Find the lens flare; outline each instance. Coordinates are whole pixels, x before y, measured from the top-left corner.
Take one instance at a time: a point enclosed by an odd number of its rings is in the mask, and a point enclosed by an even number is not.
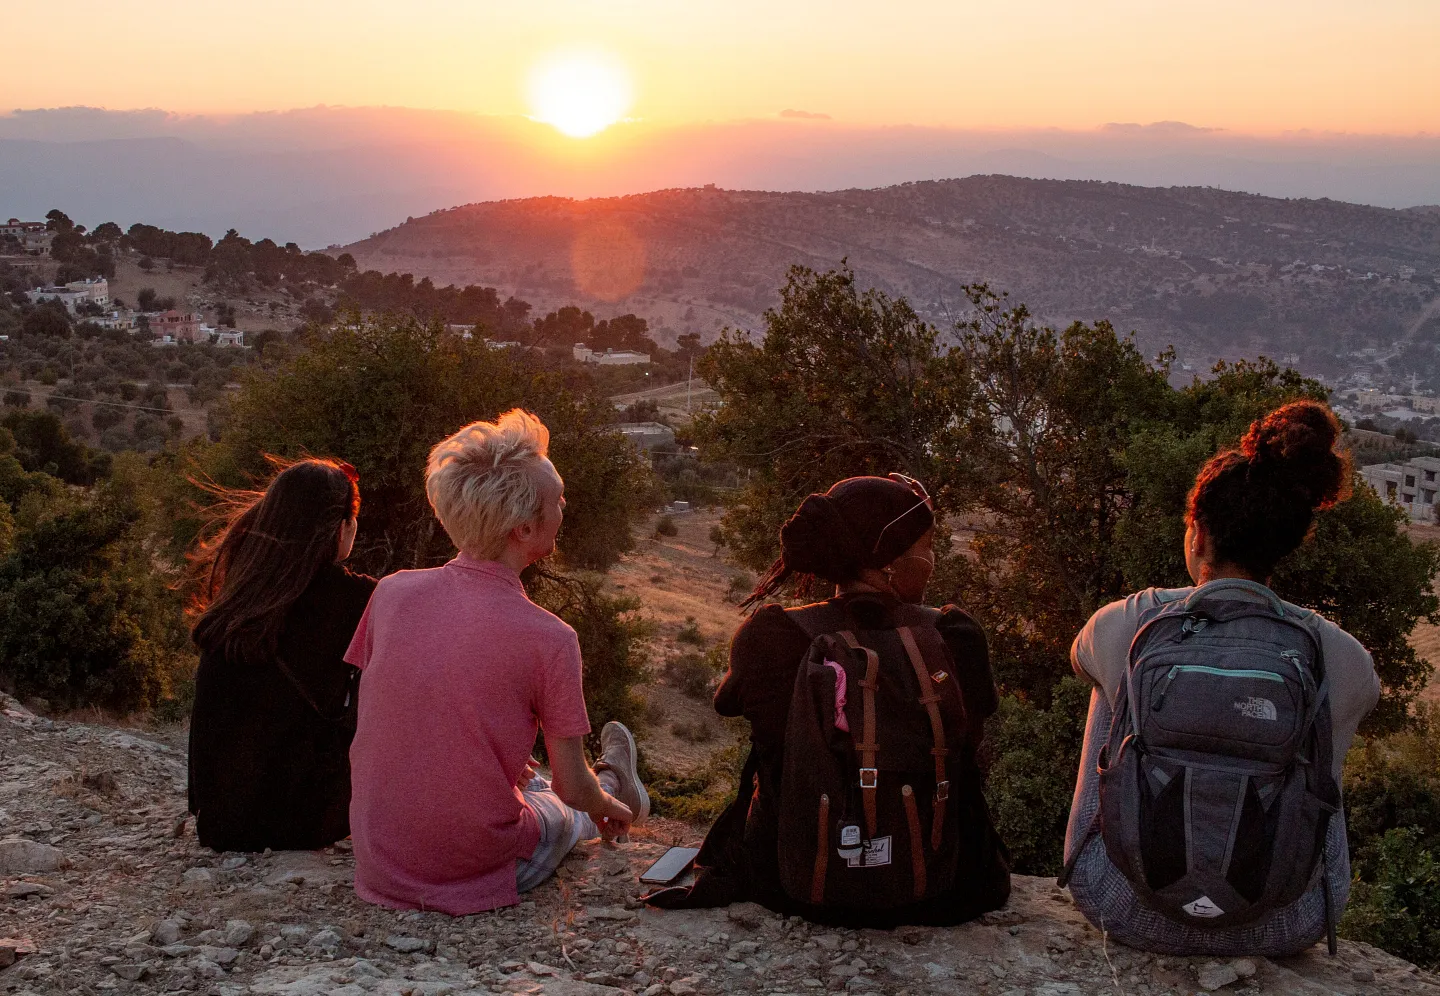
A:
[[[530,76],[528,92],[531,114],[534,119],[551,125],[567,136],[581,138],[593,136],[623,118],[631,105],[633,97],[629,76],[624,66],[613,57],[593,52],[565,52],[550,56],[535,67]]]

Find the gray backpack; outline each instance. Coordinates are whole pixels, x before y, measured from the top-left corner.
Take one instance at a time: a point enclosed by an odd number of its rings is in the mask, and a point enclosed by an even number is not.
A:
[[[1319,641],[1267,587],[1239,579],[1220,579],[1196,588],[1186,599],[1169,602],[1147,613],[1131,644],[1127,680],[1118,692],[1111,731],[1099,759],[1099,812],[1060,879],[1065,886],[1078,856],[1095,832],[1102,835],[1108,857],[1148,907],[1188,927],[1217,929],[1247,924],[1302,897],[1315,883],[1330,819],[1341,803],[1333,772],[1328,688]],[[1323,873],[1329,942],[1334,945],[1334,915]]]

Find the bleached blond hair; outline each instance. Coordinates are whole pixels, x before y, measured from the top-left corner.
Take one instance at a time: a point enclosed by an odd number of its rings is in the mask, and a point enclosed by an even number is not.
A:
[[[505,551],[510,531],[538,517],[543,499],[540,465],[547,457],[550,432],[537,416],[515,408],[492,422],[475,421],[433,447],[427,460],[426,495],[436,516],[458,550],[483,561],[496,559]]]

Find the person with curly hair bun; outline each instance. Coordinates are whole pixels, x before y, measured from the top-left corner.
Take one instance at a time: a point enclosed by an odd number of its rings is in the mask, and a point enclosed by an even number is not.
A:
[[[1094,685],[1066,843],[1066,875],[1077,909],[1112,938],[1136,948],[1173,955],[1284,956],[1309,948],[1341,917],[1351,882],[1340,781],[1344,759],[1360,723],[1377,703],[1381,689],[1370,654],[1353,636],[1314,612],[1282,601],[1267,586],[1279,562],[1310,538],[1317,514],[1345,498],[1353,475],[1347,456],[1336,450],[1342,428],[1327,406],[1307,400],[1288,403],[1252,423],[1238,446],[1215,455],[1201,468],[1187,499],[1184,556],[1193,587],[1146,589],[1096,611],[1071,646],[1074,671]],[[1315,756],[1298,757],[1325,817],[1317,820],[1315,835],[1297,842],[1314,866],[1268,892],[1269,870],[1283,859],[1257,841],[1275,837],[1276,790],[1295,769],[1214,765],[1211,752],[1233,749],[1281,729],[1289,694],[1281,676],[1310,691],[1291,710]],[[1141,759],[1158,757],[1134,791],[1149,802],[1152,824],[1168,805],[1185,829],[1147,851],[1142,881],[1118,866],[1130,862],[1129,840],[1111,832],[1105,781],[1121,768],[1116,749]],[[1236,655],[1258,654],[1259,642],[1213,637],[1228,620],[1259,618],[1276,633],[1288,630],[1307,651],[1272,654],[1277,673],[1253,670]],[[1145,627],[1162,616],[1177,626],[1153,686],[1143,685],[1138,661],[1149,652]],[[1230,778],[1245,778],[1218,828],[1196,827],[1192,815]],[[1184,733],[1192,751],[1158,749],[1139,732],[1147,722]],[[1231,835],[1222,860],[1196,865],[1209,832]],[[1165,890],[1200,879],[1214,884],[1206,895],[1189,901]],[[1177,661],[1200,646],[1212,667]],[[1213,708],[1186,707],[1222,685]],[[1127,718],[1124,726],[1111,730],[1117,708]],[[1175,680],[1181,671],[1194,674],[1193,684]]]

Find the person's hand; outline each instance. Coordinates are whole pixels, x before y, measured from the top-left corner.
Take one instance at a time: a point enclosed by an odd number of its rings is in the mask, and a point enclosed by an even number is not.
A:
[[[539,762],[532,756],[525,765],[516,783],[517,788],[525,789],[535,777],[537,773]]]
[[[620,842],[628,842],[628,835],[633,814],[629,808],[607,793],[604,793],[600,807],[589,814],[604,839]]]

